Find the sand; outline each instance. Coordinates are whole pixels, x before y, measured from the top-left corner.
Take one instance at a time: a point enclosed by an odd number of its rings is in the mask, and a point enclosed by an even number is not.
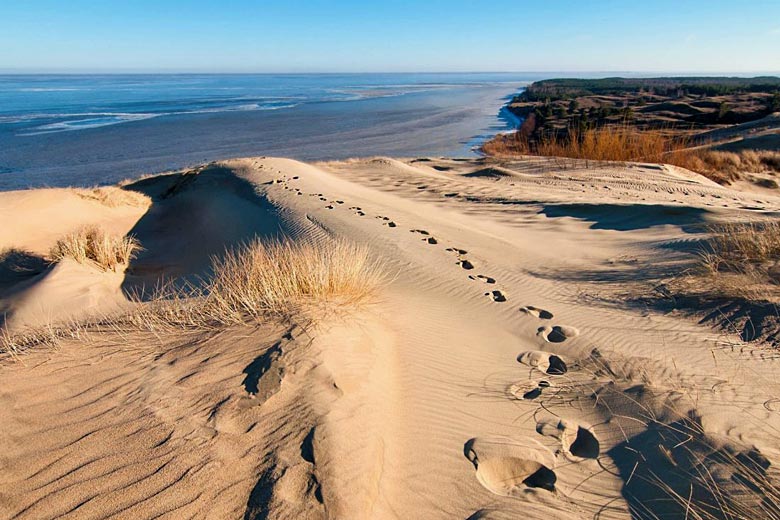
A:
[[[314,321],[266,322],[214,331],[159,335],[105,331],[4,357],[0,366],[0,518],[597,518],[681,518],[681,509],[650,484],[656,474],[676,486],[686,473],[706,466],[724,491],[738,486],[728,459],[753,460],[770,481],[780,463],[779,358],[774,352],[679,313],[664,313],[633,303],[642,286],[687,261],[706,224],[778,215],[780,198],[725,188],[684,170],[656,165],[606,166],[536,158],[498,164],[478,160],[377,158],[312,164],[260,157],[227,161],[192,174],[154,177],[128,187],[151,196],[151,207],[107,207],[52,190],[0,194],[4,227],[0,245],[29,251],[28,263],[44,254],[58,236],[88,220],[136,234],[146,249],[122,276],[65,264],[7,273],[0,286],[8,331],[57,322],[64,306],[71,321],[103,307],[130,305],[128,295],[165,279],[203,276],[210,256],[256,235],[316,243],[338,236],[366,245],[390,275],[377,300],[358,309],[336,309]],[[770,507],[745,498],[746,517],[761,518]],[[697,487],[690,493],[705,504],[713,494]],[[705,433],[687,435],[692,424]]]

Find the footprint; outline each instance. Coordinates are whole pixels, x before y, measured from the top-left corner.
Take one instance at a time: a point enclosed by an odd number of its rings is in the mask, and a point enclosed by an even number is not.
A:
[[[263,404],[280,390],[286,369],[283,346],[281,340],[269,348],[262,354],[257,357],[248,365],[243,370],[245,377],[242,384],[248,395],[258,404]]]
[[[533,439],[514,440],[505,438],[472,438],[464,444],[464,456],[474,465],[477,479],[486,489],[497,495],[506,496],[520,495],[528,488],[539,488],[554,492],[557,478],[554,472],[554,457],[548,449]]]
[[[520,307],[519,311],[538,318],[548,320],[553,318],[553,314],[551,312],[532,306]]]
[[[434,245],[438,244],[438,241],[433,237],[430,237],[422,239],[429,244]]]
[[[469,252],[465,250],[457,248],[450,247],[445,250],[449,252],[454,252],[458,254],[459,255],[465,255]]]
[[[496,280],[493,278],[488,276],[482,275],[469,275],[469,278],[473,280],[479,280],[485,282],[483,283],[491,284],[495,284]]]
[[[455,197],[459,195],[459,194],[454,192],[452,193],[445,193],[443,196],[447,198],[451,198]]]
[[[530,381],[514,383],[509,387],[508,392],[509,394],[518,399],[531,400],[535,399],[540,396],[545,388],[549,388],[551,385],[547,380],[543,380],[536,382]]]
[[[327,201],[327,198],[323,197],[319,197],[321,198],[318,200],[323,201]]]
[[[468,260],[462,259],[464,260],[459,260],[456,265],[460,265],[463,269],[467,270],[471,270],[474,269],[474,265]]]
[[[598,439],[591,429],[575,422],[563,419],[556,418],[542,419],[537,424],[536,429],[538,433],[555,438],[561,441],[563,452],[579,458],[588,459],[594,459],[598,458],[600,451],[600,444]]]
[[[328,209],[332,209],[330,210],[334,209],[334,206],[333,205],[329,205],[325,207]]]
[[[393,222],[393,221],[389,221],[384,224],[388,226],[388,227],[393,228],[397,227],[396,223]]]
[[[344,204],[344,201],[338,200],[335,202],[340,205]]]
[[[409,231],[413,233],[418,233],[426,236],[430,234],[428,231],[420,229],[414,229]]]
[[[517,356],[517,361],[528,366],[550,375],[563,375],[568,371],[566,363],[560,356],[542,351],[527,351]]]
[[[485,295],[493,299],[493,301],[498,302],[505,302],[507,301],[506,297],[502,292],[498,290],[496,290],[489,292],[485,293]]]
[[[357,215],[363,217],[361,216],[365,216],[365,213],[362,211],[357,211],[356,214]]]
[[[566,326],[554,326],[552,327],[546,326],[538,328],[538,335],[542,336],[545,341],[552,343],[561,343],[571,338],[578,336],[579,332],[577,328]]]

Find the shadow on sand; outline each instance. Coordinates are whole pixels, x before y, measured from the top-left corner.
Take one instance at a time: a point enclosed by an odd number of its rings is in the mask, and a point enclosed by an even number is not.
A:
[[[689,233],[701,231],[707,217],[712,213],[703,208],[672,205],[654,204],[598,204],[575,203],[571,204],[546,204],[540,212],[548,217],[572,217],[594,223],[589,228],[622,231],[630,231],[649,228],[654,226],[669,225],[679,226],[684,232]]]
[[[137,237],[144,250],[129,264],[122,287],[125,294],[143,298],[148,297],[164,283],[196,283],[209,274],[212,257],[222,254],[228,249],[257,237],[276,238],[286,234],[277,210],[252,184],[238,176],[229,168],[209,164],[205,168],[142,179],[124,188],[148,195],[154,203],[128,234]]]

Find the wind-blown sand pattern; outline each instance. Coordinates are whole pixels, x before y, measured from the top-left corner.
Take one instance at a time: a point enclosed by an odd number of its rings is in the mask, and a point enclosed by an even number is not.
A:
[[[735,191],[683,170],[655,165],[598,166],[530,159],[496,165],[483,160],[377,158],[313,164],[274,158],[246,158],[210,165],[192,172],[147,178],[125,187],[149,196],[151,204],[112,207],[59,190],[0,193],[1,247],[24,251],[25,269],[0,268],[0,299],[7,331],[87,316],[99,309],[121,312],[130,293],[145,295],[162,279],[205,277],[211,256],[252,238],[286,237],[313,245],[336,237],[367,245],[389,276],[376,300],[355,309],[332,309],[309,320],[277,320],[173,335],[104,330],[4,357],[0,366],[0,518],[535,518],[685,518],[685,510],[649,483],[659,474],[673,486],[705,467],[728,496],[741,497],[746,517],[761,518],[778,508],[749,496],[730,462],[738,458],[768,482],[776,482],[780,453],[780,357],[687,317],[601,300],[598,295],[617,284],[637,291],[636,281],[685,261],[706,223],[778,215],[780,198]],[[60,235],[88,222],[137,236],[144,249],[124,273],[100,273],[64,263],[49,268],[40,259]],[[685,492],[705,505],[717,500],[710,489],[688,486]]]

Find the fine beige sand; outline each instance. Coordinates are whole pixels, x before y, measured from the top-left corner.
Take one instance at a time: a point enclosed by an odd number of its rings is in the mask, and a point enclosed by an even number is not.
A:
[[[196,279],[207,272],[210,257],[255,236],[315,243],[337,237],[367,245],[389,275],[376,300],[357,309],[331,309],[314,320],[268,321],[211,332],[165,333],[99,331],[0,358],[0,518],[248,518],[447,518],[476,519],[685,518],[678,506],[649,482],[679,480],[682,472],[705,468],[724,495],[740,486],[729,459],[754,461],[768,481],[775,481],[780,460],[780,358],[774,351],[676,312],[665,314],[637,302],[654,291],[651,283],[689,260],[706,224],[778,215],[780,197],[732,190],[683,170],[657,165],[600,166],[536,158],[498,164],[485,160],[376,158],[312,164],[277,158],[246,158],[210,165],[194,172],[150,177],[125,187],[149,197],[110,205],[63,190],[0,193],[0,249],[18,249],[16,264],[0,266],[0,304],[7,333],[113,313],[132,305],[127,294],[146,294],[162,280]],[[41,258],[61,235],[89,222],[138,237],[144,249],[124,273],[104,273],[68,261],[49,267]],[[762,518],[770,506],[751,496],[744,498],[745,517]],[[710,500],[709,491],[691,488],[691,498]],[[702,435],[689,435],[687,424],[699,425]]]

